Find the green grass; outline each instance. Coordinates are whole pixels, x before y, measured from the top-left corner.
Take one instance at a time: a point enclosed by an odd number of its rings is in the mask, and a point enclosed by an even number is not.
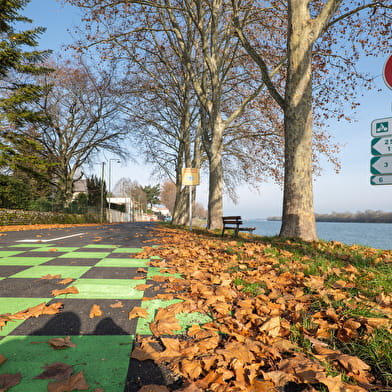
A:
[[[288,273],[295,277],[294,280],[303,294],[312,296],[312,300],[295,317],[290,329],[288,338],[297,344],[306,355],[312,356],[312,345],[307,333],[318,330],[312,317],[315,313],[330,310],[335,313],[341,326],[348,319],[359,321],[364,318],[379,318],[388,320],[378,300],[381,293],[387,298],[392,295],[392,252],[355,245],[349,246],[331,241],[308,242],[297,240],[288,240],[277,237],[258,237],[248,238],[242,237],[234,242],[232,236],[221,239],[220,234],[201,230],[197,234],[216,238],[217,247],[223,255],[227,255],[228,267],[226,271],[232,275],[233,283],[243,294],[255,297],[259,295],[268,296],[270,292],[263,280],[263,268],[259,274],[256,269],[264,263],[271,267],[276,274]],[[391,322],[388,329],[372,329],[364,321],[357,331],[358,336],[344,343],[338,339],[337,329],[330,329],[330,333],[320,338],[331,348],[346,354],[358,357],[371,366],[373,375],[379,384],[385,385],[386,390],[392,391],[392,345]],[[331,376],[341,374],[343,381],[356,384],[353,379],[341,369],[327,363],[324,367]],[[322,283],[319,288],[305,285],[306,280],[313,277],[319,278]],[[289,308],[294,300],[289,288],[282,290],[282,301],[287,301],[283,296],[288,295],[287,304]],[[327,391],[324,385],[313,385],[314,390]],[[254,252],[247,252],[254,245],[260,247]]]
[[[381,293],[387,296],[392,294],[392,270],[391,255],[388,251],[384,251],[358,246],[351,247],[341,244],[321,241],[317,243],[310,243],[298,241],[286,242],[277,237],[268,239],[269,244],[264,250],[265,255],[277,259],[278,263],[273,266],[282,272],[290,272],[293,260],[301,260],[302,271],[306,277],[312,276],[323,276],[328,287],[334,287],[334,283],[340,280],[354,285],[344,291],[349,297],[344,300],[335,300],[331,299],[326,302],[321,298],[312,303],[308,312],[312,313],[332,307],[340,317],[358,319],[362,317],[376,318],[385,317],[380,309],[375,309],[372,304]],[[344,344],[336,338],[335,334],[331,332],[330,345],[349,355],[357,356],[371,366],[374,377],[391,391],[392,389],[392,331],[381,328]],[[308,314],[303,314],[299,325],[290,331],[290,339],[301,347],[306,352],[311,352],[311,344],[300,328],[311,330],[313,326]],[[248,283],[244,280],[237,279],[233,282],[242,286],[241,290],[255,296],[260,292],[260,286],[256,283]],[[343,380],[347,382],[354,382],[347,375],[342,374]],[[331,374],[337,371],[331,368]]]
[[[372,372],[375,376],[377,380],[382,381],[383,385],[392,388],[392,334],[384,328],[379,328],[374,330],[370,336],[365,337],[348,342],[348,343],[339,345],[341,350],[350,355],[357,356],[372,367]]]
[[[244,280],[240,278],[235,278],[233,281],[234,284],[241,287],[240,290],[245,293],[249,294],[253,296],[256,296],[260,294],[265,292],[267,289],[267,287],[264,282],[255,282],[251,283]]]
[[[297,242],[291,245],[285,245],[283,250],[291,252],[296,259],[300,255],[307,256],[302,258],[304,276],[325,276],[327,286],[332,287],[336,281],[341,280],[349,283],[353,283],[354,287],[344,290],[348,295],[349,299],[337,301],[331,300],[326,303],[321,299],[313,303],[310,309],[313,312],[323,310],[332,307],[338,314],[346,319],[352,318],[357,319],[364,317],[384,317],[381,310],[373,308],[372,302],[382,293],[387,296],[392,294],[392,268],[388,252],[362,247],[352,247],[320,241],[316,246],[306,243]],[[392,387],[392,333],[385,329],[374,329],[372,332],[344,344],[331,334],[330,343],[343,352],[350,355],[357,356],[372,367],[372,372],[377,380],[387,387]],[[292,330],[290,338],[306,351],[309,350],[309,342],[299,330]],[[308,317],[304,316],[301,321],[302,328],[311,328]],[[282,262],[282,257],[280,253],[279,262],[281,269],[285,264],[288,266],[292,258],[286,258],[286,262]],[[272,248],[267,253],[276,255],[277,251]],[[356,273],[350,271],[352,265],[357,269]]]

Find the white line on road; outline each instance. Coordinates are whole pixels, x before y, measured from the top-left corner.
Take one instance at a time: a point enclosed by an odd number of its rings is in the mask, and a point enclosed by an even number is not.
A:
[[[77,233],[79,234],[74,234],[66,236],[50,239],[43,240],[41,239],[29,239],[19,240],[15,242],[50,242],[59,240],[69,238],[86,234],[87,233]]]

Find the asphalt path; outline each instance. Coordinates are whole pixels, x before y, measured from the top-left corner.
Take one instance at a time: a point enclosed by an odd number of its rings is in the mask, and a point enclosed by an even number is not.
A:
[[[15,231],[5,231],[0,233],[0,246],[9,246],[18,243],[47,242],[69,246],[75,246],[77,247],[90,244],[94,242],[99,243],[117,246],[130,247],[142,246],[142,242],[152,238],[151,230],[155,224],[148,222],[139,222],[135,223],[127,223],[92,226],[79,226],[73,227]]]
[[[8,360],[1,365],[0,373],[21,374],[21,382],[10,390],[17,392],[40,392],[46,390],[49,380],[36,378],[44,366],[53,363],[64,363],[72,366],[74,374],[83,371],[90,387],[88,391],[102,390],[106,392],[136,392],[143,385],[152,383],[165,384],[165,379],[159,370],[150,363],[129,359],[136,335],[151,335],[147,319],[128,319],[128,313],[135,307],[146,307],[152,316],[162,302],[143,301],[144,297],[154,297],[153,287],[145,290],[137,288],[140,284],[149,286],[158,285],[152,278],[160,269],[150,265],[151,259],[137,258],[143,247],[154,245],[154,222],[72,227],[0,232],[0,314],[15,314],[43,303],[47,306],[61,301],[61,312],[53,315],[42,314],[37,317],[9,321],[0,331],[0,353]],[[68,335],[76,346],[65,350],[54,350],[48,345],[40,344],[54,337],[67,337]],[[53,294],[55,290],[75,286],[78,292],[69,294]],[[91,317],[91,308],[97,304],[103,315]],[[60,282],[66,278],[73,280],[65,286]],[[62,276],[55,279],[44,277],[57,274]]]

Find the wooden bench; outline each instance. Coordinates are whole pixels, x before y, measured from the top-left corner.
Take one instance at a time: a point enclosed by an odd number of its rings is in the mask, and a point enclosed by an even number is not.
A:
[[[257,228],[253,227],[242,227],[241,225],[243,224],[241,216],[224,216],[226,217],[222,217],[223,225],[222,234],[222,238],[226,229],[232,229],[236,232],[234,233],[235,237],[239,237],[238,236],[239,231],[247,231],[251,234],[253,234],[253,231]]]

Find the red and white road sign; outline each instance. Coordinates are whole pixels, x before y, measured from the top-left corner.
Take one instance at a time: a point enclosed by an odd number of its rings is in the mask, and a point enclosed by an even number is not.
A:
[[[392,53],[388,58],[384,66],[383,73],[384,80],[387,86],[392,89]]]

